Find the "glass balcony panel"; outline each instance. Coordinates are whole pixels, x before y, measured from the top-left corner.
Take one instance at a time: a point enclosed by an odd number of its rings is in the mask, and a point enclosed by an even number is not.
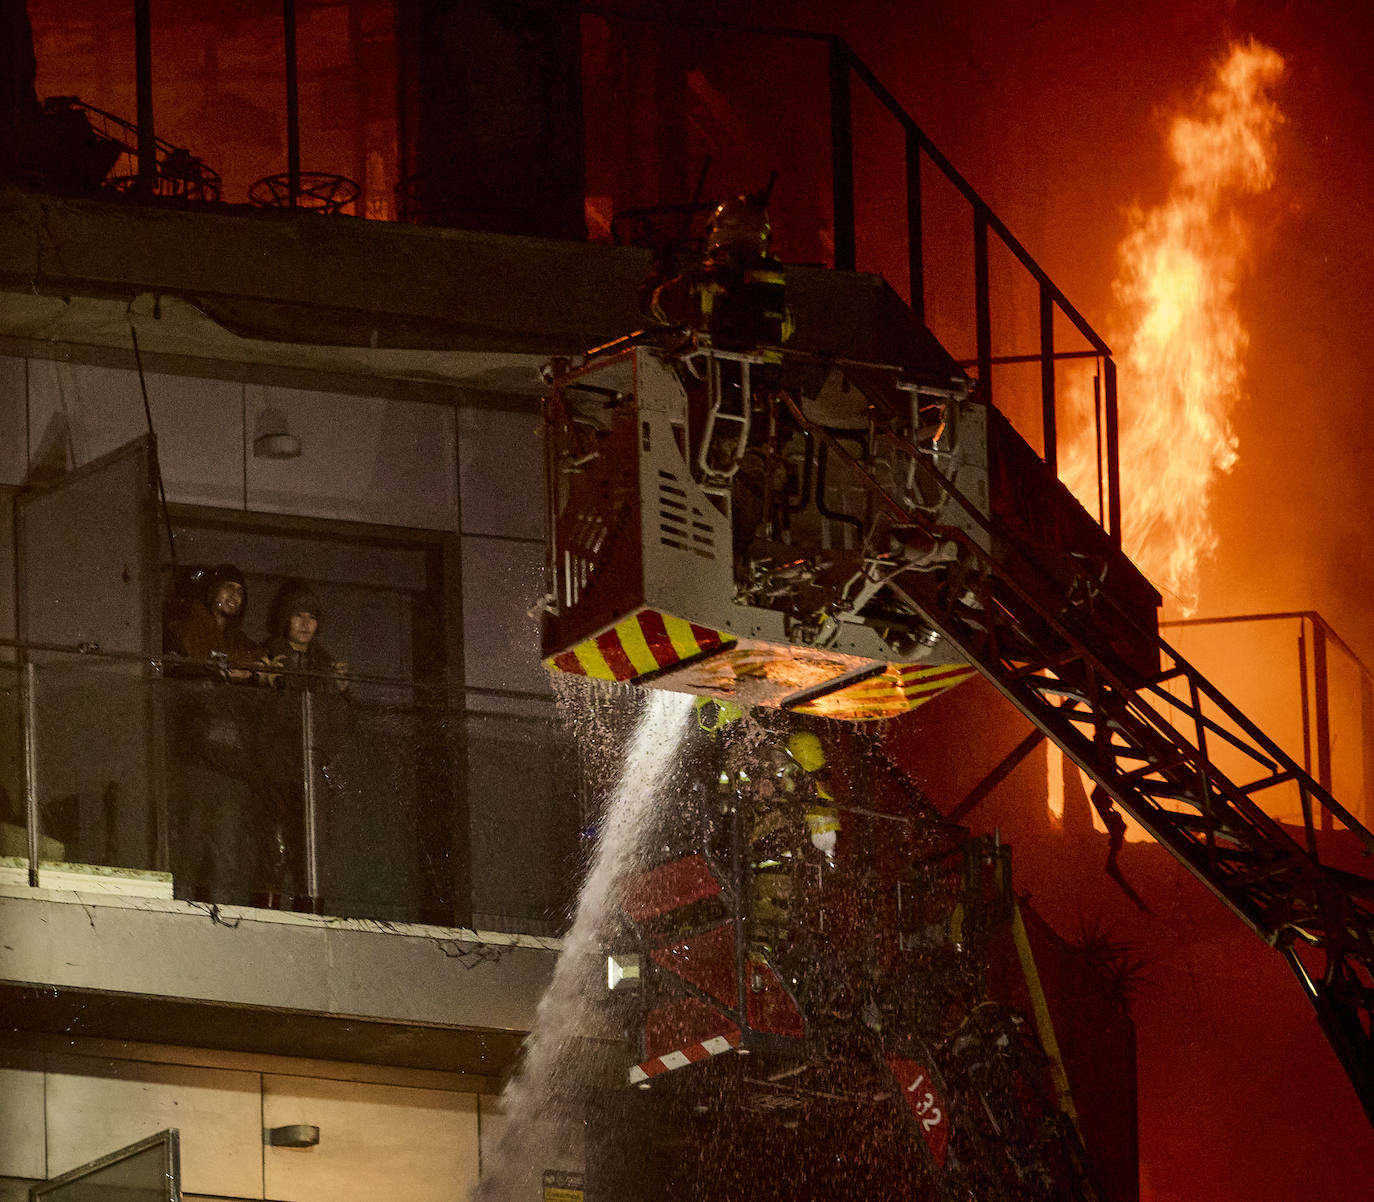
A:
[[[16,663],[0,661],[0,862],[10,874],[20,873],[28,853],[27,826],[25,810],[23,739],[20,668]]]
[[[156,722],[146,665],[130,659],[46,655],[32,669],[33,762],[42,840],[40,855],[42,861],[97,866],[118,877],[123,869],[142,874],[160,868],[158,810],[162,787],[154,743]]]
[[[0,755],[5,866],[17,884],[27,879],[30,842],[26,824],[26,722],[31,722],[39,824],[39,885],[48,888],[147,894],[211,904],[297,909],[335,916],[552,935],[565,925],[581,864],[581,784],[576,750],[533,694],[525,711],[511,713],[512,694],[497,698],[504,711],[461,714],[433,696],[416,703],[411,687],[379,679],[358,679],[342,692],[331,679],[256,675],[232,680],[212,665],[146,663],[135,658],[48,652],[29,668],[0,663]],[[24,680],[33,678],[31,717]]]
[[[470,812],[473,924],[479,929],[558,935],[566,926],[581,866],[579,778],[575,753],[553,723],[473,714],[467,722],[467,788]]]
[[[32,1202],[105,1202],[116,1197],[122,1202],[173,1202],[181,1198],[180,1175],[179,1131],[168,1129],[33,1187],[28,1194]]]

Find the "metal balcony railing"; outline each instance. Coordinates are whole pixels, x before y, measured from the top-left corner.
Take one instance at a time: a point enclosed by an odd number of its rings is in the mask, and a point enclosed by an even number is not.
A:
[[[1287,728],[1303,768],[1328,792],[1359,801],[1355,808],[1367,826],[1374,826],[1374,674],[1352,647],[1316,611],[1288,611],[1175,620],[1160,625],[1189,633],[1205,631],[1215,645],[1210,651],[1222,659],[1232,651],[1226,637],[1232,630],[1245,639],[1245,654],[1232,661],[1231,670],[1241,672],[1242,679],[1230,687],[1247,711],[1272,713],[1274,726]],[[1243,664],[1264,661],[1264,679],[1280,685],[1279,713],[1267,697],[1246,698]],[[1297,669],[1296,683],[1286,672],[1279,657],[1286,649],[1270,642],[1260,627],[1271,628],[1281,639],[1295,627],[1296,659],[1286,661]],[[1321,830],[1331,832],[1331,815],[1321,812]],[[1192,653],[1200,659],[1210,650],[1205,646]]]

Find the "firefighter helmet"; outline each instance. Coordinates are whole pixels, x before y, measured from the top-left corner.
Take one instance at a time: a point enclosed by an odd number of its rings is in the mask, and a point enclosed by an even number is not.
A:
[[[754,197],[739,196],[721,203],[712,214],[707,225],[707,259],[716,262],[730,260],[744,262],[767,257],[769,249],[770,225],[767,207]]]
[[[825,766],[826,760],[821,743],[817,735],[808,731],[799,731],[790,736],[787,745],[787,752],[791,759],[806,772],[811,773],[817,772]]]
[[[834,859],[841,824],[838,810],[828,805],[813,805],[806,810],[804,817],[812,845],[829,859]]]
[[[698,726],[704,731],[713,735],[743,716],[743,709],[736,703],[711,697],[699,697],[694,704]]]

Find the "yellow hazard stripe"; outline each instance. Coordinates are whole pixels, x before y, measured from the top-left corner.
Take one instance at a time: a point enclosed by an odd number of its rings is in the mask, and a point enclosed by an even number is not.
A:
[[[614,680],[615,676],[594,639],[589,639],[576,645],[573,650],[586,675],[597,679]]]
[[[1051,1074],[1061,1110],[1069,1116],[1077,1129],[1078,1118],[1042,984],[1032,953],[1019,904],[1013,901],[1012,921],[1014,939],[1023,974],[1029,989],[1038,1036],[1050,1062]]]
[[[822,713],[832,717],[854,719],[881,719],[912,710],[974,675],[974,669],[957,665],[895,665],[890,665],[882,674],[846,687],[829,696],[799,707],[801,711]]]
[[[636,672],[640,675],[657,670],[659,666],[647,642],[637,614],[618,624],[615,628],[615,633],[623,650]]]
[[[564,671],[605,680],[635,679],[686,659],[694,658],[705,650],[690,622],[650,609],[644,609],[618,622],[608,632],[582,640],[568,650],[546,658],[543,663],[550,671]],[[722,631],[713,631],[715,642],[707,641],[710,646],[727,646],[735,642],[734,636]],[[668,641],[665,646],[656,628],[659,622]],[[765,654],[760,662],[774,657]]]
[[[680,659],[690,658],[700,653],[701,648],[692,631],[690,623],[667,614],[661,614],[665,630],[674,649]]]

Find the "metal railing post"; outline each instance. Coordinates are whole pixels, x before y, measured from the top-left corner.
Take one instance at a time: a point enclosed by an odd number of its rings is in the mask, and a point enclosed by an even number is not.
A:
[[[1360,674],[1361,784],[1365,807],[1365,824],[1370,825],[1374,820],[1374,682],[1361,666]]]
[[[315,755],[316,751],[313,724],[313,703],[311,690],[307,687],[301,690],[302,763],[305,891],[309,899],[319,898],[319,878]]]
[[[1327,629],[1324,621],[1314,618],[1312,623],[1313,637],[1313,692],[1317,771],[1317,783],[1330,794],[1332,787],[1332,778],[1327,641]],[[1321,827],[1324,834],[1334,828],[1329,810],[1323,808]]]
[[[146,196],[155,192],[157,172],[156,142],[153,111],[151,31],[150,0],[134,0],[136,80],[137,167],[137,191]]]
[[[1308,664],[1306,626],[1306,618],[1300,616],[1298,630],[1299,686],[1299,702],[1301,718],[1302,757],[1302,768],[1310,776],[1312,772],[1311,747],[1311,721],[1308,678]],[[1299,789],[1306,841],[1309,853],[1316,854],[1315,838],[1313,829],[1311,796],[1307,789],[1300,784]]]
[[[289,203],[290,208],[297,207],[301,189],[299,102],[298,91],[298,76],[297,25],[295,0],[283,0],[283,26],[286,86],[287,164]]]
[[[1120,460],[1118,418],[1117,370],[1113,359],[1105,356],[1103,362],[1107,487],[1107,530],[1116,546],[1120,547],[1122,538],[1121,521]]]
[[[834,266],[836,270],[854,270],[856,266],[855,208],[853,154],[852,102],[849,53],[848,46],[841,39],[833,38],[828,44],[834,239]]]
[[[25,808],[29,885],[35,887],[39,884],[40,837],[39,784],[37,757],[36,686],[35,665],[31,660],[24,663],[22,698],[23,714],[23,745],[25,784]]]
[[[1040,337],[1043,457],[1050,471],[1057,475],[1057,441],[1056,390],[1054,344],[1054,302],[1052,292],[1046,283],[1042,282],[1040,288]]]

